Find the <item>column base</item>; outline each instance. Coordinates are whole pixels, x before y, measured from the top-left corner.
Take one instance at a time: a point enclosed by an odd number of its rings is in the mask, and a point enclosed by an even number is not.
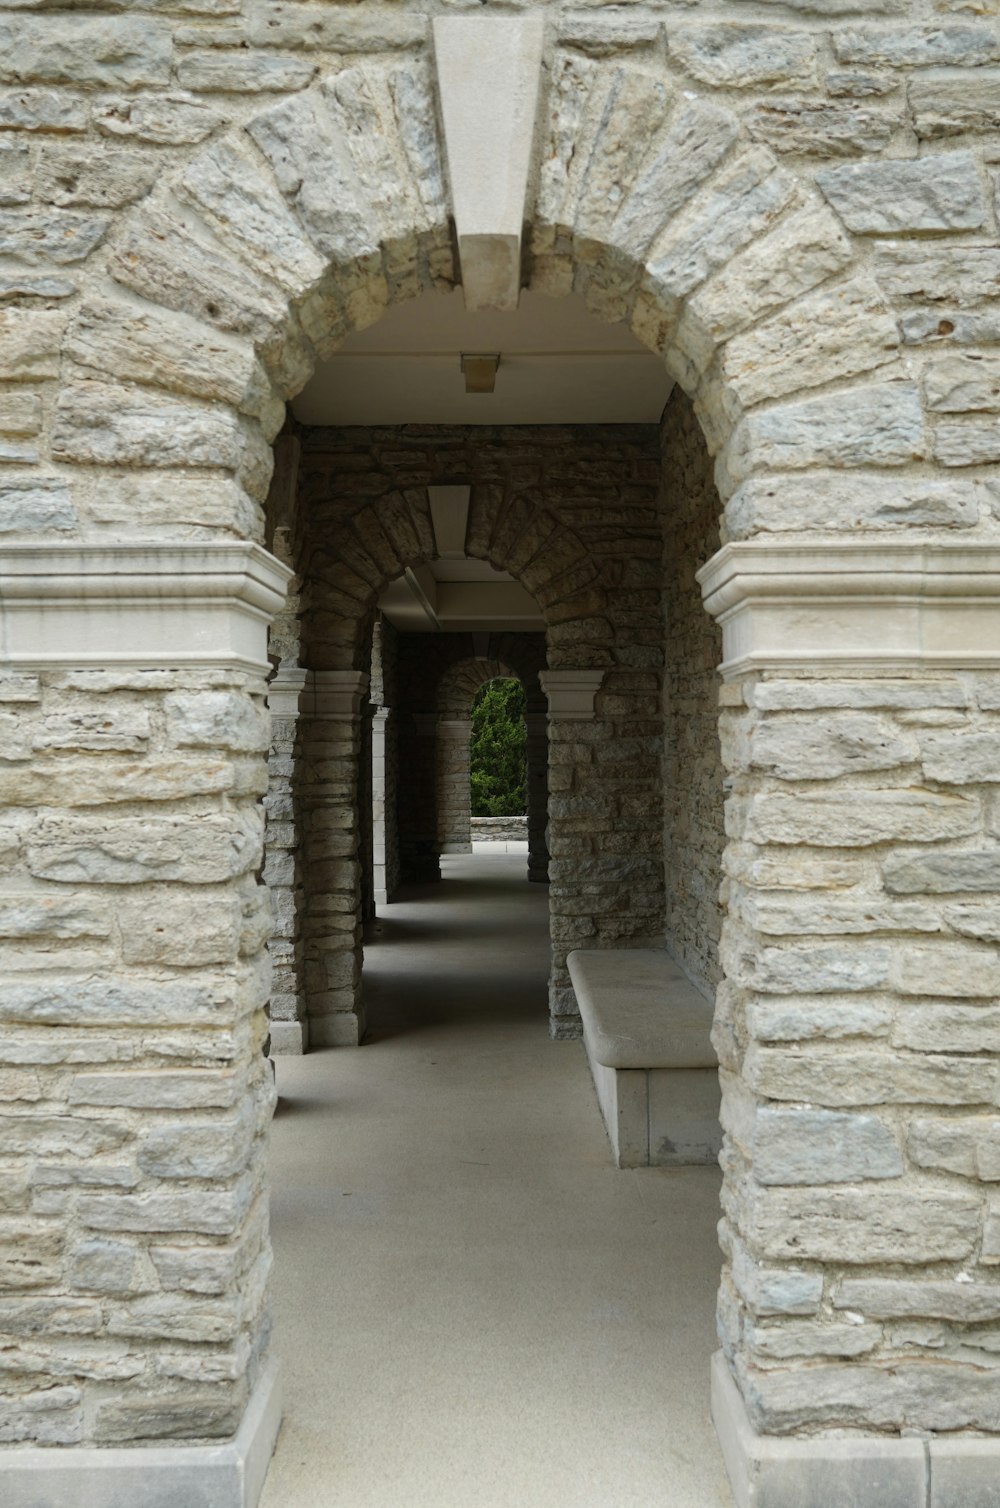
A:
[[[272,1057],[280,1055],[301,1055],[309,1051],[309,1021],[278,1021],[271,1019],[269,1030],[271,1044],[270,1053]]]
[[[324,1015],[313,1016],[309,1019],[308,1036],[310,1050],[333,1047],[359,1045],[365,1033],[366,1023],[363,1007],[354,1011],[339,1011]]]
[[[735,1508],[869,1508],[969,1508],[985,1508],[997,1499],[976,1494],[975,1487],[986,1482],[982,1456],[969,1458],[968,1492],[958,1491],[955,1443],[992,1447],[993,1494],[1000,1460],[1000,1440],[939,1443],[949,1449],[947,1495],[937,1495],[932,1485],[936,1441],[895,1436],[837,1436],[785,1437],[761,1435],[754,1429],[722,1352],[716,1352],[711,1363],[711,1411],[731,1485]]]
[[[257,1508],[281,1421],[280,1371],[276,1360],[266,1362],[248,1404],[240,1429],[230,1442],[200,1446],[166,1445],[106,1449],[86,1448],[13,1448],[0,1452],[0,1500],[6,1508],[120,1508],[126,1503],[149,1508]]]

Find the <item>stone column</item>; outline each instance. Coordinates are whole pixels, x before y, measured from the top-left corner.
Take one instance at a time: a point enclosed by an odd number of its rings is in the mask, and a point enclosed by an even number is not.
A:
[[[298,742],[300,703],[308,672],[296,667],[279,669],[269,684],[267,701],[271,716],[271,742],[268,766],[268,789],[264,801],[266,815],[264,879],[270,893],[275,925],[267,948],[272,964],[272,989],[269,1006],[271,1055],[300,1054],[308,1050],[309,1041],[302,950],[303,887],[301,870],[302,838],[296,803],[295,778],[300,751]]]
[[[1000,1168],[1000,1038],[997,1023],[1000,922],[1000,549],[987,545],[859,543],[727,544],[700,573],[707,606],[724,627],[722,750],[733,785],[726,812],[724,969],[714,1033],[723,1082],[725,1252],[713,1407],[734,1484],[753,1482],[760,1503],[827,1501],[831,1468],[837,1475],[837,1500],[911,1508],[989,1501],[1000,1461],[1000,1369],[992,1338],[1000,1305],[1000,1201],[992,1191]]]
[[[592,902],[580,900],[580,886],[591,880],[597,861],[591,858],[589,839],[579,824],[588,820],[587,813],[576,810],[581,799],[573,789],[578,769],[584,762],[589,766],[591,752],[580,730],[587,724],[594,725],[597,695],[606,672],[602,669],[541,670],[538,681],[548,700],[549,817],[545,838],[550,855],[550,928],[552,939],[552,965],[549,984],[550,1032],[554,1039],[578,1038],[581,1033],[578,1007],[566,965],[566,953],[590,940],[579,932],[579,919],[592,909]]]
[[[391,710],[385,706],[374,709],[372,721],[372,792],[373,897],[376,907],[387,904],[390,898],[387,876],[387,821],[386,758],[387,740]]]
[[[440,880],[439,851],[437,829],[436,751],[437,713],[413,713],[407,729],[407,742],[401,750],[398,797],[401,854],[404,870],[404,879],[412,883],[433,883]]]
[[[270,906],[256,877],[261,867],[269,721],[264,704],[268,618],[279,608],[289,573],[261,547],[233,544],[6,545],[0,556],[0,697],[3,701],[0,942],[4,979],[0,994],[3,1179],[0,1257],[5,1289],[0,1328],[5,1367],[0,1402],[4,1443],[23,1448],[0,1452],[0,1502],[9,1503],[207,1502],[240,1508],[246,1472],[261,1473],[279,1424],[275,1372],[268,1360],[266,1137],[275,1093],[265,1042]]]
[[[363,924],[375,920],[374,873],[373,755],[373,722],[375,707],[367,699],[362,703],[360,724],[361,744],[359,753],[357,803],[359,827],[360,916]]]
[[[525,714],[526,732],[526,786],[528,853],[528,881],[547,883],[549,878],[549,856],[546,834],[548,818],[548,730],[547,717],[544,712],[529,712]]]
[[[303,696],[303,753],[301,783],[305,891],[304,956],[310,1046],[356,1045],[363,1037],[365,1025],[361,996],[360,837],[357,792],[362,729],[362,707],[369,676],[355,671],[310,671]]]
[[[437,834],[440,853],[468,854],[472,852],[471,831],[470,745],[472,728],[472,718],[440,718],[436,726],[436,762]]]

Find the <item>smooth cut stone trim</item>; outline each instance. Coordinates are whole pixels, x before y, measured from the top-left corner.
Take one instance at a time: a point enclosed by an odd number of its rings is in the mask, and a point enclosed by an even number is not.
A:
[[[0,668],[93,667],[168,668],[182,666],[269,671],[266,630],[283,603],[292,571],[257,544],[233,542],[221,544],[123,545],[9,545],[0,550]]]
[[[805,542],[736,541],[723,546],[697,574],[706,609],[723,628],[723,676],[729,681],[753,671],[804,669],[849,674],[867,670],[888,673],[918,669],[1000,669],[1000,547],[995,543],[897,543],[820,540]]]
[[[127,1503],[148,1508],[257,1508],[281,1421],[280,1365],[272,1358],[264,1365],[235,1438],[223,1444],[198,1446],[172,1445],[107,1449],[81,1448],[10,1448],[0,1451],[0,1500],[6,1508],[120,1508]]]

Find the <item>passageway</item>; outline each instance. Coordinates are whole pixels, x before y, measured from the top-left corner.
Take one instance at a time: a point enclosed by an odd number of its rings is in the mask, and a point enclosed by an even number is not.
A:
[[[548,919],[546,891],[525,881],[523,856],[446,855],[440,885],[409,888],[382,913],[364,962],[370,1029],[367,1044],[277,1060],[280,1105],[274,1128],[275,1347],[285,1366],[286,1417],[260,1508],[723,1508],[730,1500],[706,1399],[720,1258],[716,1240],[719,1174],[715,1168],[614,1170],[581,1044],[549,1041],[547,1013]]]

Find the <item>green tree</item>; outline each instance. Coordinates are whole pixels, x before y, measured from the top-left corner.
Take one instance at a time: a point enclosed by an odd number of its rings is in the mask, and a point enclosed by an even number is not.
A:
[[[495,679],[481,688],[474,701],[472,712],[471,763],[472,815],[477,816],[506,816],[523,814],[526,809],[526,755],[525,694],[520,681],[512,679]]]

